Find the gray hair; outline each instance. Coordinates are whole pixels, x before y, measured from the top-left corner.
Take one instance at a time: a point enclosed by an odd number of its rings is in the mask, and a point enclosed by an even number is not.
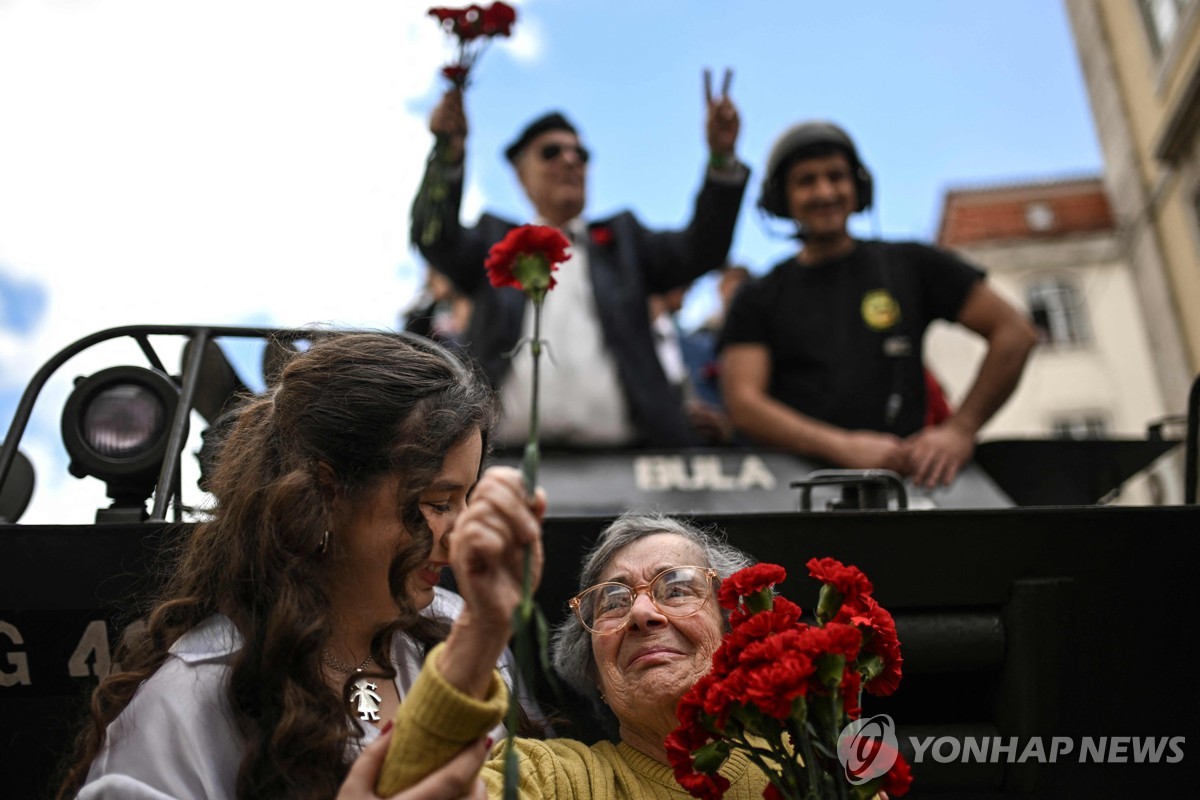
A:
[[[618,518],[603,531],[583,560],[579,584],[579,592],[597,583],[600,575],[614,556],[625,547],[645,537],[661,533],[678,535],[692,542],[702,551],[704,562],[693,566],[706,566],[717,570],[719,578],[723,579],[755,562],[751,557],[729,544],[716,529],[701,529],[683,521],[659,514],[638,514],[628,513]],[[602,700],[590,633],[583,626],[573,612],[556,626],[552,640],[552,657],[555,671],[566,684],[590,702],[594,714],[615,733],[617,721],[614,714]],[[723,612],[727,621],[729,613]]]

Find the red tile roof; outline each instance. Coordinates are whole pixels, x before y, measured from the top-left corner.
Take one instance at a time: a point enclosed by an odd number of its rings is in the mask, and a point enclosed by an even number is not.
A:
[[[987,242],[1010,241],[1051,238],[1069,234],[1113,229],[1114,221],[1101,178],[1076,179],[949,190],[945,196],[937,241],[940,246],[951,247]]]

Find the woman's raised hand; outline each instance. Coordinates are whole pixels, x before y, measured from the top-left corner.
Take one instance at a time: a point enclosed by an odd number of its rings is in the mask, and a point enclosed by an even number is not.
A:
[[[510,638],[513,612],[522,597],[525,549],[532,548],[533,586],[540,581],[543,557],[541,535],[541,520],[546,508],[545,494],[539,489],[532,501],[527,498],[521,473],[510,467],[493,467],[486,472],[473,491],[466,509],[458,518],[448,536],[451,563],[458,589],[466,604],[447,641],[447,650],[439,660],[439,668],[446,679],[464,691],[475,693],[485,691],[490,683],[491,670]]]

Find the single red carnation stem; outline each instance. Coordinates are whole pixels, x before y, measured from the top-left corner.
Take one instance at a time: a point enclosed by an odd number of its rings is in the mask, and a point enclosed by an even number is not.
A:
[[[532,299],[534,318],[533,337],[531,343],[532,367],[532,389],[528,438],[526,448],[522,462],[522,471],[526,486],[527,495],[532,501],[537,483],[537,475],[540,457],[538,432],[539,426],[539,361],[541,353],[541,338],[540,334],[542,309],[545,293],[532,292]]]
[[[804,776],[807,780],[808,786],[808,792],[805,796],[814,797],[821,797],[818,772],[819,766],[808,735],[805,731],[796,742],[799,748],[801,757],[804,763]]]
[[[540,458],[538,436],[539,363],[541,347],[540,332],[542,304],[545,293],[532,293],[534,316],[533,340],[531,344],[532,366],[532,391],[530,424],[527,443],[521,466],[528,499],[531,503],[535,495],[538,465]],[[532,578],[532,547],[527,545],[524,549],[523,560],[523,588],[522,599],[517,609],[514,631],[518,653],[529,654],[532,646],[532,637],[536,635],[531,624],[534,608]],[[515,733],[518,727],[518,704],[513,695],[508,711],[508,732],[506,753],[513,750]],[[525,665],[519,656],[515,680],[519,680]],[[511,765],[506,762],[505,771],[507,779],[508,769],[515,769],[515,763]],[[506,779],[505,798],[510,796],[509,784]],[[545,642],[538,642],[544,654]]]
[[[528,438],[521,465],[521,469],[528,499],[531,503],[535,496],[540,457],[539,438],[539,362],[541,351],[541,340],[540,335],[542,306],[545,296],[544,292],[532,292],[534,319],[533,338],[531,344],[532,368],[532,390]],[[531,567],[532,549],[526,546],[524,556],[523,597],[520,606],[520,613],[523,621],[527,623],[532,614],[532,571]]]
[[[836,753],[838,734],[848,722],[845,715],[842,699],[842,693],[840,686],[830,692],[829,697],[833,726],[827,733],[828,737],[825,747],[831,747],[830,752]],[[838,800],[849,800],[849,796],[847,783],[845,779],[835,781],[838,794]]]

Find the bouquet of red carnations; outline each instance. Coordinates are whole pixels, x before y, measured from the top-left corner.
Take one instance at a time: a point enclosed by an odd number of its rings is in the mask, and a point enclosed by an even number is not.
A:
[[[473,4],[464,8],[434,7],[429,9],[428,14],[438,20],[445,32],[457,41],[456,58],[440,70],[443,76],[459,91],[465,90],[476,62],[488,43],[497,36],[509,37],[516,18],[515,9],[503,2],[496,2],[486,7]],[[460,154],[453,151],[446,138],[439,134],[427,159],[425,175],[413,205],[413,228],[423,246],[436,245],[445,227],[447,214],[456,213],[450,206],[450,172],[456,169]]]
[[[681,725],[667,738],[666,747],[678,782],[696,798],[721,798],[730,784],[718,771],[732,752],[741,751],[769,777],[765,798],[869,798],[883,790],[893,797],[906,793],[911,782],[908,765],[896,750],[894,736],[868,738],[861,733],[861,690],[877,695],[891,694],[899,684],[902,660],[893,618],[871,595],[874,589],[864,573],[828,557],[808,561],[809,574],[822,582],[814,626],[801,621],[801,609],[772,590],[786,578],[783,567],[763,563],[735,573],[721,584],[719,603],[730,612],[731,628],[713,657],[712,669],[682,698],[677,713]]]
[[[509,36],[516,17],[515,9],[503,2],[496,2],[485,8],[474,4],[464,8],[432,7],[428,13],[439,21],[445,31],[458,40],[456,60],[442,68],[442,73],[456,88],[463,89],[467,86],[470,71],[487,43],[496,36]]]

